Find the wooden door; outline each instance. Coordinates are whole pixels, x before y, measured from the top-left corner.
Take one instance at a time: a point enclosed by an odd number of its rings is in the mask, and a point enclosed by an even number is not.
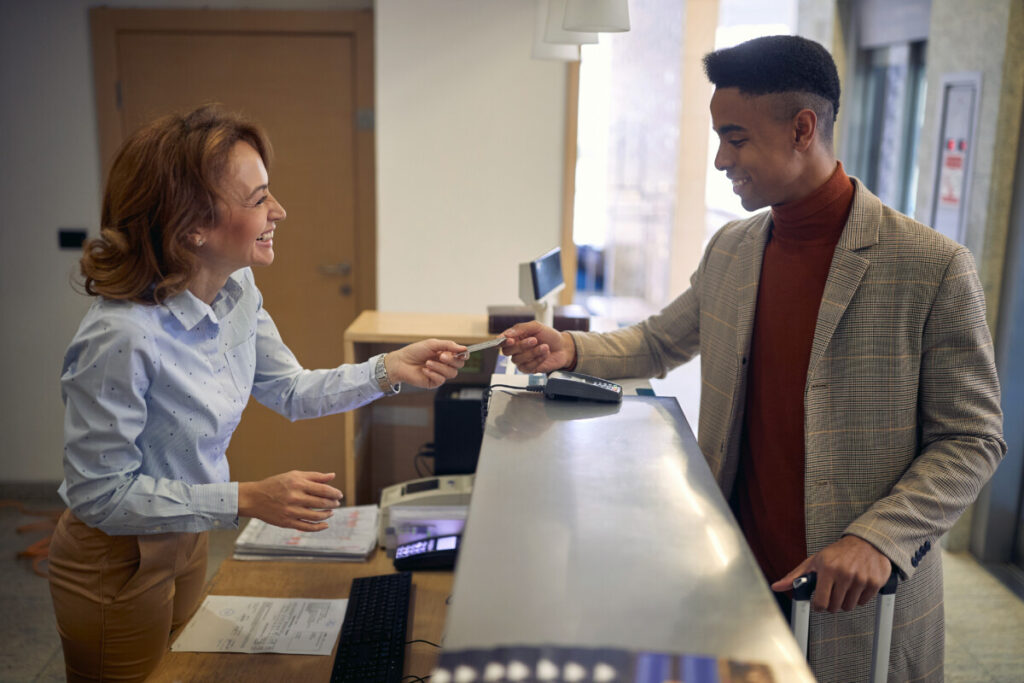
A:
[[[120,10],[92,9],[97,95],[105,171],[119,143],[137,127],[161,115],[216,101],[257,121],[268,131],[274,153],[269,173],[271,190],[289,212],[275,234],[275,263],[268,268],[253,269],[267,309],[286,342],[306,368],[333,367],[342,361],[342,333],[361,309],[374,307],[373,126],[357,124],[372,117],[372,20],[369,12],[289,12]],[[254,480],[294,468],[338,473],[337,484],[342,485],[343,416],[291,423],[251,399],[228,451],[233,480]]]

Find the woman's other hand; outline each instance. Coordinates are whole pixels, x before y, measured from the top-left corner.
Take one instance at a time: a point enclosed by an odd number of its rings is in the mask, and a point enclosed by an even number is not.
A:
[[[467,348],[452,341],[428,339],[405,346],[399,350],[386,354],[385,361],[389,380],[393,383],[405,382],[421,388],[434,388],[455,377],[466,361],[456,356]]]
[[[326,483],[336,478],[334,473],[291,471],[256,482],[243,482],[238,484],[238,513],[242,516],[255,517],[275,526],[306,531],[320,531],[327,528],[326,520],[333,516],[333,508],[339,507],[343,493]]]

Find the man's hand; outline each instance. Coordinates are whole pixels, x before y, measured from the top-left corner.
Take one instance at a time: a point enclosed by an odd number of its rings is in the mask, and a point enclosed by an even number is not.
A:
[[[546,372],[573,367],[576,360],[575,346],[570,335],[566,332],[557,331],[536,321],[516,324],[501,334],[507,339],[502,348],[502,353],[511,357],[512,362],[522,371],[527,373]]]
[[[255,517],[276,526],[304,531],[319,531],[327,528],[326,520],[333,515],[332,509],[340,506],[342,492],[326,484],[336,476],[332,473],[291,471],[283,474],[273,476],[258,482],[243,482],[238,484],[238,513],[242,516]]]
[[[889,559],[868,542],[856,536],[847,535],[808,558],[785,576],[771,585],[773,591],[782,592],[792,588],[792,582],[800,576],[812,571],[817,572],[817,582],[811,606],[817,611],[849,611],[870,601],[888,580],[893,569]]]
[[[405,382],[421,388],[434,388],[440,386],[448,379],[454,378],[465,363],[465,359],[456,356],[467,348],[452,341],[428,339],[405,346],[397,351],[388,353],[384,360],[390,381],[395,384]]]

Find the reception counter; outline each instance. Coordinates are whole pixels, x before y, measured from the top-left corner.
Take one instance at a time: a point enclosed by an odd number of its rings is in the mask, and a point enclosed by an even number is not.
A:
[[[490,403],[467,527],[457,568],[444,645],[445,651],[527,646],[589,647],[700,655],[769,665],[776,681],[814,681],[674,398],[628,396],[620,405],[551,401],[538,394],[495,388]]]

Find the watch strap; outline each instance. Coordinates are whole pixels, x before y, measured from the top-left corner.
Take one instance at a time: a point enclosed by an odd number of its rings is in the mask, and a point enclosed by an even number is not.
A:
[[[385,358],[386,354],[381,354],[376,357],[374,365],[374,378],[380,390],[386,395],[393,395],[399,393],[401,387],[400,383],[394,384],[390,381],[385,362]]]

